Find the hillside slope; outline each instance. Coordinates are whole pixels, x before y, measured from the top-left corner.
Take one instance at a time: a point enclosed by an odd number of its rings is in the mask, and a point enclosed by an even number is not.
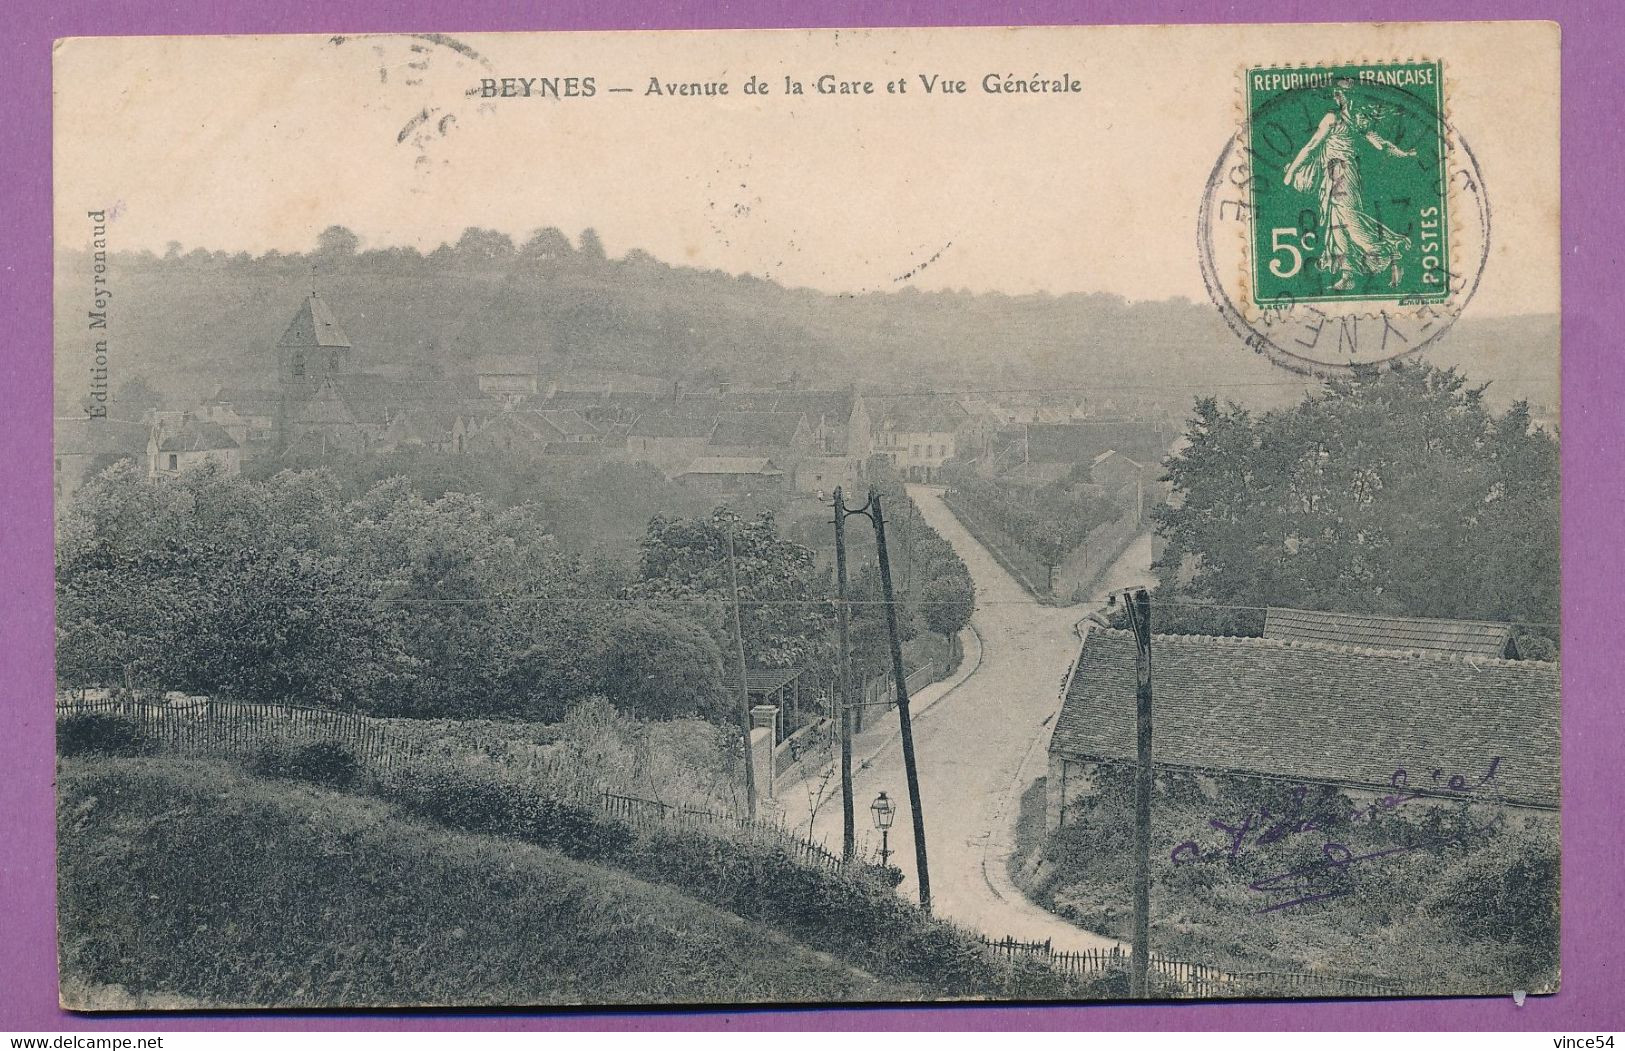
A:
[[[176,1006],[497,1005],[858,1001],[920,994],[891,982],[883,988],[864,972],[676,891],[520,842],[458,833],[416,822],[377,800],[248,776],[229,766],[189,761],[101,758],[65,761],[59,776],[59,922],[64,1004],[82,1010]]]
[[[398,249],[339,255],[230,255],[199,250],[170,258],[117,252],[110,257],[110,328],[93,334],[85,329],[90,257],[70,250],[59,255],[55,298],[59,412],[70,412],[84,393],[81,378],[91,335],[109,336],[112,390],[138,375],[148,378],[179,408],[208,397],[220,386],[272,386],[276,374],[275,346],[302,298],[316,284],[354,344],[354,369],[409,374],[461,374],[481,355],[534,355],[553,377],[619,371],[692,386],[725,378],[741,388],[791,380],[812,387],[862,386],[872,390],[1070,390],[1099,403],[1186,411],[1195,395],[1213,393],[1261,408],[1285,406],[1301,398],[1306,382],[1251,351],[1229,331],[1211,304],[1180,299],[1133,303],[1116,296],[902,291],[843,296],[790,287],[756,277],[669,265],[639,251],[617,260],[567,250],[563,254],[442,248],[426,256]],[[1557,404],[1557,317],[1484,318],[1469,314],[1426,353],[1435,364],[1460,364],[1475,382],[1490,381],[1497,402],[1520,398]]]

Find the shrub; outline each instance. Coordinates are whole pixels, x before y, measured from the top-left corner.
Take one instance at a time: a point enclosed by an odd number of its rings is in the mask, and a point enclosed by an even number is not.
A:
[[[395,770],[384,777],[378,793],[408,811],[459,829],[517,838],[558,849],[573,857],[591,860],[612,858],[623,852],[634,836],[630,829],[609,820],[585,805],[543,795],[536,786],[467,769],[438,765],[429,765]]]
[[[144,746],[139,726],[134,720],[107,712],[77,713],[60,721],[57,728],[57,744],[58,754],[65,757],[83,754],[104,754],[131,755],[140,753]]]
[[[302,744],[279,743],[262,746],[255,754],[250,763],[251,770],[260,775],[301,780],[334,787],[348,787],[358,783],[361,773],[361,764],[356,755],[345,745],[331,741],[318,741]]]
[[[675,887],[736,914],[765,923],[810,946],[858,964],[871,974],[925,984],[943,996],[1066,996],[1067,981],[1044,966],[1016,966],[989,959],[975,937],[914,908],[893,893],[899,873],[872,865],[855,872],[834,873],[802,864],[779,838],[745,829],[734,832],[669,822],[634,828],[602,813],[593,805],[547,796],[543,786],[465,768],[425,764],[391,771],[376,787],[379,794],[407,811],[461,830],[511,837],[554,848],[577,859],[609,863],[642,879]]]

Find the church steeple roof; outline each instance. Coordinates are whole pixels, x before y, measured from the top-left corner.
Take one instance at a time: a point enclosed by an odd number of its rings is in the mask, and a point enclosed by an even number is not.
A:
[[[336,321],[327,305],[316,293],[312,293],[303,300],[299,310],[279,341],[279,346],[303,348],[319,347],[328,348],[351,348],[351,343]]]

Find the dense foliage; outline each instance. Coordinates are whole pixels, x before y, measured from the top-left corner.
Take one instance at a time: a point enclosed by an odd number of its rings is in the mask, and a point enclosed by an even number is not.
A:
[[[802,863],[777,835],[668,822],[630,827],[591,806],[542,796],[522,782],[433,766],[391,772],[375,790],[408,812],[456,827],[545,845],[577,858],[612,865],[645,880],[669,885],[890,980],[917,983],[942,997],[989,995],[1047,998],[1085,992],[1085,983],[1071,983],[1039,963],[1015,968],[989,959],[975,935],[929,916],[895,894],[891,874],[873,868],[836,873]]]
[[[745,522],[733,511],[721,507],[705,518],[675,519],[657,515],[649,523],[636,578],[627,595],[651,609],[679,607],[707,611],[716,637],[730,639],[733,584],[737,580],[744,646],[749,663],[770,667],[795,668],[827,656],[828,634],[832,622],[829,573],[817,566],[814,551],[781,537],[770,513]]]
[[[1153,808],[1151,916],[1153,948],[1175,958],[1214,962],[1232,968],[1306,972],[1336,961],[1337,974],[1398,984],[1418,993],[1482,992],[1487,989],[1547,989],[1556,982],[1558,937],[1558,843],[1556,823],[1543,813],[1506,810],[1495,804],[1396,795],[1354,798],[1336,789],[1235,776],[1220,777],[1159,770]],[[1107,765],[1096,774],[1096,794],[1069,798],[1065,825],[1048,836],[1032,891],[1045,904],[1084,926],[1119,938],[1131,935],[1134,835],[1132,767]]]
[[[444,453],[414,445],[363,454],[289,455],[261,460],[244,467],[249,477],[264,480],[289,467],[327,471],[347,499],[359,498],[378,483],[400,477],[419,495],[432,502],[454,492],[473,495],[500,509],[531,503],[563,551],[625,561],[634,556],[648,520],[658,512],[674,516],[698,516],[711,510],[710,497],[672,480],[651,464],[594,458],[539,458],[520,452],[489,450],[476,455]]]
[[[910,609],[923,628],[951,639],[968,625],[975,606],[975,587],[965,562],[925,520],[908,495],[902,481],[882,458],[870,461],[869,472],[884,511],[894,577]],[[871,607],[873,614],[884,616],[882,608]]]
[[[541,508],[528,502],[504,509],[462,492],[426,499],[401,478],[382,481],[349,500],[325,471],[284,471],[264,481],[227,477],[207,467],[155,485],[126,463],[86,486],[61,521],[58,551],[58,677],[65,686],[130,684],[252,700],[286,701],[418,716],[515,714],[557,719],[572,701],[599,693],[637,712],[659,717],[715,714],[723,701],[721,649],[690,601],[640,607],[624,599],[621,576],[559,549]]]
[[[604,464],[542,487],[542,501],[520,498],[526,486],[489,471],[474,470],[464,491],[432,461],[409,458],[278,471],[265,477],[232,477],[208,466],[163,483],[148,482],[134,463],[117,464],[86,484],[62,515],[58,551],[58,666],[62,686],[135,685],[255,701],[289,702],[419,717],[503,715],[553,721],[580,699],[601,694],[628,712],[656,719],[697,715],[727,724],[737,718],[737,676],[727,538],[734,537],[746,655],[749,665],[814,670],[813,687],[834,683],[833,576],[818,552],[782,536],[771,511],[747,519],[729,507],[694,516],[653,514],[634,548],[626,519],[663,502],[663,476],[644,479],[642,465]],[[885,489],[905,643],[923,629],[951,635],[967,624],[975,593],[964,564],[910,505],[900,483]],[[854,664],[865,676],[889,673],[889,647],[872,542],[853,529]],[[624,536],[612,551],[559,542],[560,521],[581,532]],[[594,520],[620,514],[613,531]],[[392,466],[408,474],[376,477]]]
[[[1022,486],[994,478],[984,478],[967,471],[954,474],[950,490],[953,499],[967,506],[971,512],[995,526],[1040,564],[1049,567],[1057,566],[1097,527],[1123,514],[1125,509],[1117,506],[1087,483],[1087,474],[1075,470],[1072,477],[1037,487]]]
[[[1205,397],[1197,401],[1184,448],[1165,461],[1175,497],[1154,512],[1168,547],[1157,567],[1165,598],[1232,606],[1280,606],[1513,622],[1550,643],[1523,647],[1544,653],[1555,643],[1559,611],[1559,455],[1556,437],[1533,425],[1522,402],[1497,415],[1461,374],[1420,363],[1363,380],[1336,380],[1290,409],[1260,413]],[[1213,624],[1206,627],[1247,631],[1248,625]]]

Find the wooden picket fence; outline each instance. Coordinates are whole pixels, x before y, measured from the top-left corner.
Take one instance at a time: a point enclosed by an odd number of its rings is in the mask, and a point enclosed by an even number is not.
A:
[[[1038,957],[1047,959],[1053,956],[1050,940],[1039,941],[1022,941],[1008,936],[997,940],[984,938],[983,942],[989,952],[995,955],[1015,959],[1027,957]]]
[[[667,822],[676,822],[683,825],[736,828],[779,842],[802,864],[837,873],[848,867],[839,856],[814,840],[796,835],[785,826],[760,819],[670,804],[611,792],[605,789],[599,796],[600,805],[605,812],[637,828],[644,828]]]
[[[1393,996],[1402,991],[1396,986],[1336,975],[1263,971],[1231,971],[1210,964],[1180,960],[1153,951],[1148,968],[1156,994],[1202,998],[1340,996]],[[1007,937],[1000,939],[983,939],[989,953],[1003,958],[1037,960],[1064,976],[1097,977],[1116,972],[1127,974],[1130,964],[1130,953],[1121,947],[1055,952],[1050,941],[1024,941]]]
[[[269,743],[301,744],[328,740],[345,744],[363,764],[386,769],[418,752],[412,740],[359,713],[303,706],[197,698],[179,702],[146,700],[127,692],[96,698],[72,695],[58,700],[56,711],[58,719],[95,714],[111,715],[132,722],[143,739],[153,743],[166,752],[190,758],[211,757],[248,758]]]

